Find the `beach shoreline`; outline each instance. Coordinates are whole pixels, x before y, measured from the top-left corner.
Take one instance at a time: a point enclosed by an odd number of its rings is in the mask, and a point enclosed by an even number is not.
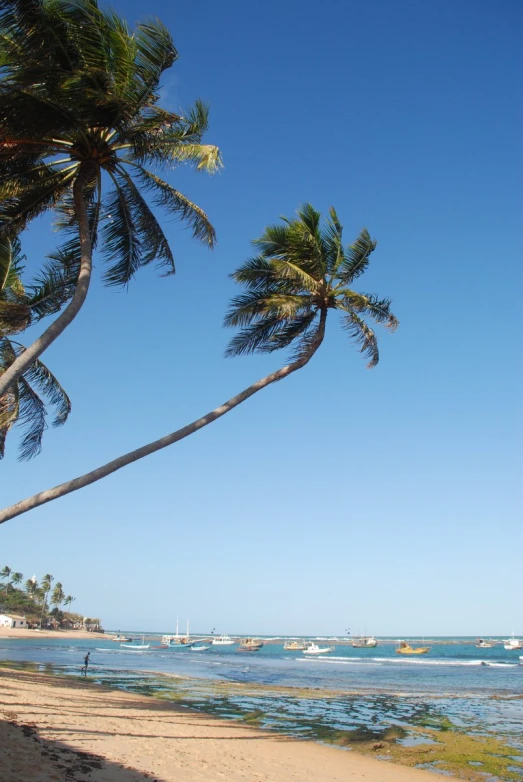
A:
[[[39,640],[43,638],[70,639],[86,640],[91,639],[101,639],[110,640],[110,636],[104,633],[91,631],[79,630],[53,630],[45,629],[39,630],[23,628],[16,628],[0,627],[0,639],[10,638]]]
[[[228,721],[187,709],[177,704],[66,677],[2,668],[0,672],[0,743],[8,749],[0,767],[0,782],[51,782],[67,772],[67,779],[80,782],[88,773],[90,782],[137,782],[145,779],[173,782],[182,778],[187,782],[227,778],[231,781],[282,782],[291,778],[299,782],[311,779],[323,782],[350,778],[351,782],[432,782],[435,776],[427,771],[398,765],[354,752],[342,751],[310,741],[300,741],[235,721]]]

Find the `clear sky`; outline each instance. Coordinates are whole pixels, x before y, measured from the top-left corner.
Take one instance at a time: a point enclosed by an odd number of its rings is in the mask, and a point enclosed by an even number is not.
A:
[[[371,372],[332,317],[325,345],[307,368],[259,395],[204,431],[87,489],[3,525],[0,529],[0,562],[31,576],[52,572],[75,597],[78,611],[101,616],[106,628],[168,629],[189,617],[195,631],[338,634],[347,628],[381,634],[523,634],[521,603],[521,378],[521,93],[523,8],[517,0],[418,0],[214,2],[116,1],[114,6],[133,23],[146,12],[158,15],[170,29],[181,56],[164,81],[164,104],[176,109],[201,96],[212,104],[208,141],[222,147],[225,169],[212,179],[184,168],[169,178],[207,210],[220,239],[213,254],[196,244],[173,222],[165,226],[178,260],[178,275],[164,280],[151,269],[140,273],[127,292],[95,286],[79,319],[45,357],[72,397],[75,411],[66,427],[46,433],[43,455],[29,463],[16,462],[13,436],[0,472],[2,506],[74,476],[191,421],[284,361],[284,356],[223,359],[228,333],[220,324],[235,286],[227,277],[251,252],[249,243],[270,223],[309,200],[323,212],[335,204],[350,243],[364,225],[380,243],[359,289],[391,296],[401,329],[381,338],[381,364]],[[33,271],[56,239],[44,224],[33,225],[25,243]]]

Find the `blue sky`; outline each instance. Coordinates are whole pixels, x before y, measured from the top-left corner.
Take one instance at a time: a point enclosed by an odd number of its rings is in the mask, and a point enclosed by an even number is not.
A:
[[[73,414],[66,428],[47,432],[42,455],[28,464],[16,462],[13,445],[1,466],[2,506],[69,478],[187,423],[283,362],[284,356],[223,359],[228,334],[220,324],[235,286],[227,277],[251,252],[249,242],[281,214],[290,215],[306,200],[322,211],[334,204],[350,242],[365,225],[379,244],[360,289],[390,296],[401,325],[395,335],[381,335],[381,364],[371,372],[333,319],[325,345],[307,368],[256,397],[204,431],[85,490],[1,526],[0,561],[29,575],[52,572],[74,596],[78,610],[101,616],[107,628],[169,629],[179,617],[204,632],[343,633],[346,628],[384,634],[521,634],[521,377],[521,168],[519,79],[523,63],[518,40],[523,15],[520,3],[483,0],[448,2],[250,2],[180,4],[149,0],[147,12],[160,16],[170,29],[181,56],[164,82],[164,104],[179,109],[200,96],[211,103],[211,125],[207,138],[221,147],[226,168],[212,179],[184,168],[169,179],[206,209],[217,230],[219,243],[213,254],[194,243],[176,222],[165,225],[179,264],[176,277],[164,280],[150,269],[140,273],[127,292],[104,288],[96,281],[82,314],[45,358],[73,397]],[[32,225],[24,245],[35,270],[56,238],[43,223]],[[143,3],[120,0],[114,6],[132,22],[143,16]]]

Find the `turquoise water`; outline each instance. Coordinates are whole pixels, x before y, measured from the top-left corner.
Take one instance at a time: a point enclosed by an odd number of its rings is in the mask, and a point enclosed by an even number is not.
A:
[[[187,648],[152,649],[142,652],[123,649],[114,642],[99,639],[75,641],[58,639],[0,639],[0,659],[23,660],[52,663],[73,667],[81,665],[86,651],[90,651],[93,670],[115,668],[124,670],[153,671],[196,677],[299,687],[312,687],[347,691],[434,694],[451,696],[459,694],[523,696],[523,652],[504,650],[502,644],[490,649],[476,649],[474,642],[434,643],[429,654],[418,657],[403,657],[396,654],[394,641],[382,641],[376,649],[355,649],[348,645],[338,645],[333,653],[317,657],[308,657],[299,652],[284,651],[282,642],[268,643],[257,653],[239,654],[234,647],[211,647],[207,652],[194,652]],[[145,639],[153,645],[159,640]]]
[[[339,644],[333,653],[313,658],[283,649],[283,641],[268,643],[257,653],[239,654],[234,647],[212,647],[206,652],[194,652],[189,648],[150,649],[142,652],[124,649],[109,640],[37,639],[0,639],[0,660],[29,661],[69,674],[78,675],[86,652],[91,651],[90,679],[98,682],[141,693],[164,693],[176,690],[177,697],[193,708],[231,718],[260,713],[259,726],[282,730],[298,737],[317,735],[318,724],[329,730],[365,730],[377,733],[388,726],[406,727],[449,719],[452,725],[468,734],[494,736],[514,747],[515,768],[523,768],[517,759],[523,755],[523,660],[518,659],[521,652],[504,650],[502,644],[490,649],[477,649],[472,639],[455,639],[447,643],[433,642],[430,654],[419,657],[401,657],[395,653],[395,642],[383,640],[376,649],[358,649]],[[244,683],[260,689],[220,694],[219,683]],[[158,638],[146,638],[146,643],[158,644]],[[286,688],[281,693],[262,686]],[[169,675],[185,677],[181,679],[169,679]]]

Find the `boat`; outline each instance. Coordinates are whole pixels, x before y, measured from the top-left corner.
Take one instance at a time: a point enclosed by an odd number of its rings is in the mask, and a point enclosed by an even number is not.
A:
[[[476,648],[493,648],[495,645],[495,641],[489,640],[487,640],[479,638],[478,640],[477,638]]]
[[[120,646],[122,648],[135,650],[133,651],[139,651],[146,650],[150,648],[150,644],[145,644],[144,641],[144,636],[142,636],[142,643],[140,644],[131,644],[121,643]]]
[[[287,651],[302,651],[306,649],[309,643],[301,640],[293,640],[285,642],[283,648]]]
[[[247,638],[241,641],[237,651],[242,652],[254,652],[258,650],[264,646],[264,641],[259,639]]]
[[[314,655],[326,654],[335,651],[335,647],[333,646],[325,647],[321,647],[316,644],[312,642],[306,647],[308,648],[303,649],[303,654]]]
[[[189,648],[191,648],[191,651],[205,651],[209,649],[210,648],[209,646],[201,645],[193,645]]]
[[[360,637],[354,637],[352,640],[352,647],[357,648],[374,648],[378,646],[378,641],[375,637],[369,636],[364,636]]]
[[[405,640],[400,640],[396,649],[396,653],[400,654],[411,655],[427,654],[430,651],[431,647],[417,647],[413,648]]]
[[[177,617],[176,626],[176,632],[174,635],[172,634],[163,635],[161,639],[161,643],[169,646],[173,646],[186,645],[190,643],[189,624],[189,619],[187,622],[187,628],[185,636],[181,636],[179,632],[179,621]]]
[[[236,642],[229,637],[231,636],[225,635],[221,635],[212,638],[211,643],[213,645],[219,645],[223,646],[228,645],[234,645]]]
[[[511,638],[502,640],[504,645],[504,649],[510,651],[515,651],[523,649],[523,641],[519,639],[516,639],[513,632]]]
[[[127,643],[128,642],[132,642],[133,638],[126,636],[122,634],[118,634],[113,637],[109,640],[116,642],[123,642]]]

